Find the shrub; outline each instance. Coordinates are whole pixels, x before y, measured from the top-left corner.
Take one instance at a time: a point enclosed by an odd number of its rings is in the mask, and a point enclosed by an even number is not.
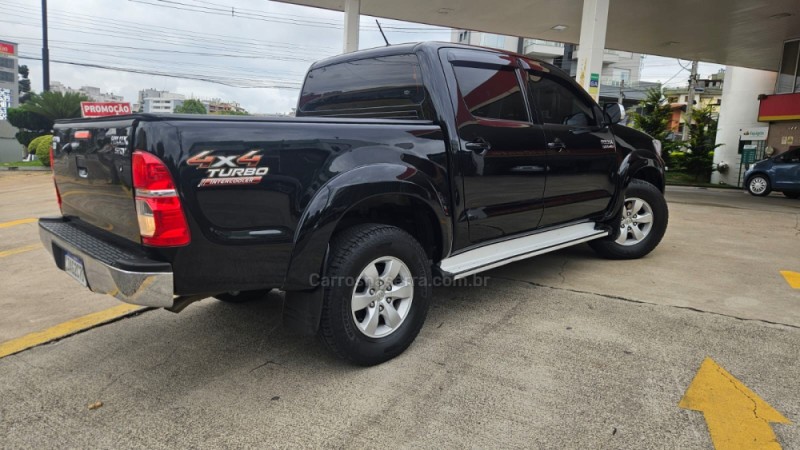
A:
[[[670,159],[671,163],[669,167],[670,171],[677,171],[681,170],[685,168],[686,154],[680,151],[675,151],[670,153]]]
[[[52,143],[53,135],[43,135],[33,140],[29,145],[29,149],[34,151],[37,157],[43,165],[50,167],[50,163],[49,154]]]

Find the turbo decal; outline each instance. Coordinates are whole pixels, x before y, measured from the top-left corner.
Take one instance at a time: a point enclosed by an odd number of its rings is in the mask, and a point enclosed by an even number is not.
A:
[[[269,171],[269,167],[257,167],[262,157],[256,149],[241,155],[212,155],[213,150],[207,150],[197,154],[187,160],[187,164],[195,166],[198,170],[202,169],[206,170],[207,177],[201,180],[198,187],[236,185],[247,185],[258,184]]]

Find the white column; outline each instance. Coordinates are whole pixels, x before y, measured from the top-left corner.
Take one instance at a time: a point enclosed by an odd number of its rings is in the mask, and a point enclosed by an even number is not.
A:
[[[358,50],[359,40],[360,6],[362,0],[345,0],[344,7],[344,34],[343,38],[344,42],[343,52],[346,53],[353,52]]]
[[[715,184],[721,183],[733,186],[737,185],[740,167],[739,142],[739,133],[742,128],[766,127],[770,124],[757,121],[759,102],[758,98],[759,94],[773,94],[777,73],[739,67],[727,66],[724,79],[723,89],[716,140],[716,144],[724,144],[714,150],[714,164],[726,163],[728,167],[727,171],[723,173],[716,171],[712,173],[711,182]]]
[[[599,100],[600,88],[600,77],[602,70],[603,57],[605,44],[609,6],[609,0],[584,0],[583,6],[579,45],[579,53],[576,80],[597,101]]]

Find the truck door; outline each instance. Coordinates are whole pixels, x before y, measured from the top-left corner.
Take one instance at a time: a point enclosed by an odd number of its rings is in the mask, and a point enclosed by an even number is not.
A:
[[[603,212],[607,208],[614,193],[615,186],[614,179],[618,156],[614,138],[609,127],[602,125],[602,113],[595,103],[572,79],[546,66],[532,64],[526,68],[528,94],[533,111],[543,125],[547,140],[547,184],[544,194],[544,211],[540,226],[544,227],[591,217]]]
[[[514,57],[477,50],[445,49],[441,55],[450,86],[456,117],[459,145],[456,151],[456,166],[460,173],[463,185],[463,209],[459,221],[467,220],[468,226],[469,242],[475,243],[535,229],[539,224],[542,213],[542,203],[546,174],[546,149],[545,136],[541,126],[531,122],[521,83],[522,74]]]

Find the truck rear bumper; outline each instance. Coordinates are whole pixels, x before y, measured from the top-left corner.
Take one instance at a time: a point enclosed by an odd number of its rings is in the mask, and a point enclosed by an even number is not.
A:
[[[64,218],[41,218],[39,222],[40,238],[45,248],[52,254],[56,264],[61,270],[65,270],[66,260],[70,256],[73,272],[77,260],[82,265],[87,286],[91,291],[112,296],[124,302],[146,306],[170,308],[174,306],[175,299],[171,266],[167,263],[151,260],[93,236]]]

